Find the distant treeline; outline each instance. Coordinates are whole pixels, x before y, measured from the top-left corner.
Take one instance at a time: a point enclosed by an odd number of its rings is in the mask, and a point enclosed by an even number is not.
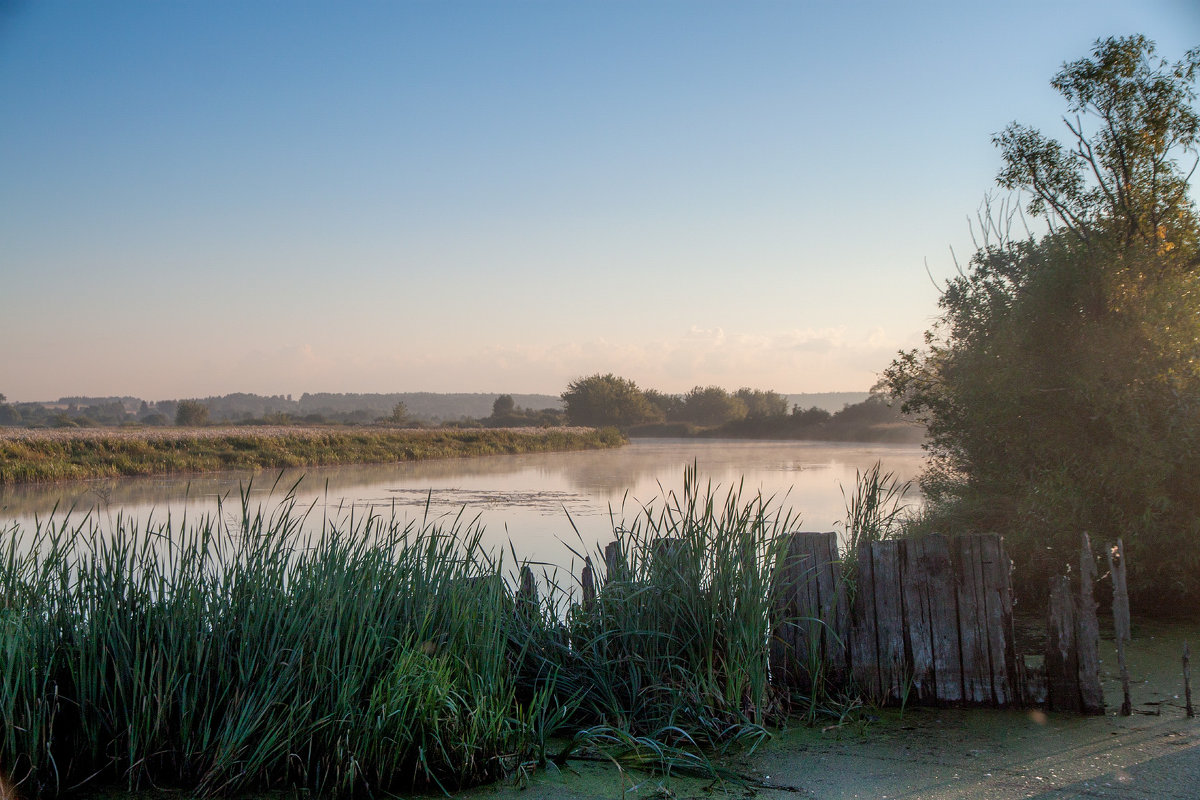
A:
[[[914,442],[922,440],[924,429],[902,416],[883,394],[867,394],[861,402],[849,403],[833,412],[821,407],[789,404],[789,397],[770,390],[743,388],[730,392],[718,386],[696,387],[686,394],[668,394],[652,389],[642,390],[633,381],[610,374],[598,374],[572,382],[563,396],[568,421],[573,425],[617,426],[631,436],[697,436],[749,438],[788,438],[816,440]]]
[[[0,426],[41,427],[75,427],[212,423],[321,424],[368,424],[379,421],[437,424],[441,423],[480,424],[492,417],[494,403],[502,396],[513,401],[506,415],[513,418],[512,425],[562,424],[562,399],[551,395],[532,394],[498,395],[490,393],[443,394],[422,392],[374,394],[348,393],[304,393],[298,400],[289,395],[264,395],[238,393],[200,398],[146,401],[136,397],[65,397],[53,402],[31,402],[7,403],[0,394]],[[179,419],[181,403],[186,419]],[[202,408],[201,419],[194,415]]]
[[[69,396],[50,402],[7,403],[0,394],[0,426],[42,428],[237,425],[371,425],[380,423],[413,427],[551,427],[572,424],[619,427],[636,436],[727,436],[751,438],[791,438],[876,441],[912,441],[920,438],[921,431],[903,420],[881,397],[864,393],[785,394],[744,388],[731,393],[718,387],[697,387],[684,395],[637,389],[632,383],[610,375],[576,380],[561,397],[540,394],[436,393],[306,393],[300,396],[241,393],[195,398],[149,401],[130,396],[99,397]]]

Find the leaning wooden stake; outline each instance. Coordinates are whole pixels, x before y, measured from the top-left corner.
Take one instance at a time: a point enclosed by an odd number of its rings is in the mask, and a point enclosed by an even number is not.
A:
[[[536,579],[532,570],[528,565],[523,565],[519,572],[519,584],[517,592],[517,608],[519,612],[527,616],[536,613],[538,606],[538,592]]]
[[[1183,654],[1182,659],[1184,680],[1186,717],[1190,718],[1194,718],[1194,710],[1192,700],[1190,681],[1190,649],[1188,644],[1185,640],[1183,647]]]
[[[596,591],[596,584],[593,566],[590,557],[586,557],[584,565],[581,572],[581,582],[582,604],[584,610],[589,611],[595,605]]]
[[[1123,700],[1120,713],[1124,716],[1130,716],[1132,711],[1128,670],[1126,661],[1125,644],[1130,638],[1130,621],[1126,577],[1126,568],[1122,540],[1118,539],[1117,544],[1109,549],[1107,555],[1113,587],[1113,616],[1119,668],[1122,682]]]

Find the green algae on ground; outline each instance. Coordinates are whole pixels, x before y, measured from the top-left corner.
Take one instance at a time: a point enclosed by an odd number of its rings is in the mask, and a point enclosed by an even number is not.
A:
[[[1182,643],[1200,643],[1200,621],[1190,622],[1134,622],[1134,638],[1128,649],[1134,715],[1119,717],[1121,690],[1111,633],[1101,642],[1102,678],[1108,712],[1102,717],[1025,710],[949,709],[875,709],[855,722],[776,731],[772,740],[750,756],[723,760],[721,764],[752,779],[751,784],[724,783],[623,772],[614,765],[572,763],[562,772],[536,774],[523,786],[510,783],[478,788],[461,796],[473,800],[597,800],[601,798],[737,798],[839,800],[854,798],[904,798],[908,800],[1016,800],[1020,798],[1088,798],[1193,800],[1200,788],[1200,719],[1187,719],[1183,708]]]

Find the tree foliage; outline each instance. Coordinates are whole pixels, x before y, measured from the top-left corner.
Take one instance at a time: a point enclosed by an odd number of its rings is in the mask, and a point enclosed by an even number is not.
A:
[[[605,426],[628,426],[661,419],[656,409],[632,380],[621,378],[610,373],[603,375],[598,374],[572,381],[561,397],[565,404],[567,417],[571,424],[600,427]]]
[[[175,420],[176,425],[192,427],[206,425],[209,420],[209,409],[204,403],[194,400],[181,400],[177,403]]]
[[[1197,216],[1187,194],[1190,176],[1179,159],[1193,153],[1200,122],[1191,107],[1200,49],[1171,65],[1156,58],[1153,43],[1136,36],[1099,41],[1090,57],[1066,64],[1052,83],[1068,103],[1066,145],[1016,122],[994,139],[1005,160],[997,182],[1028,197],[1027,211],[1048,223],[1045,235],[1011,237],[1013,214],[992,207],[983,214],[983,242],[965,270],[948,282],[939,301],[942,312],[923,349],[900,354],[885,373],[886,387],[928,426],[931,460],[923,481],[933,522],[953,530],[1003,531],[1017,563],[1016,578],[1040,588],[1071,559],[1082,530],[1103,541],[1124,537],[1131,553],[1132,589],[1142,597],[1200,597],[1200,496],[1193,477],[1200,473],[1200,294]]]
[[[730,395],[725,389],[715,386],[704,387],[696,386],[682,398],[682,406],[675,415],[678,420],[704,426],[716,426],[727,422],[740,420],[747,416],[747,407],[745,402],[735,395]]]
[[[516,405],[513,397],[508,394],[504,394],[497,397],[493,403],[492,412],[492,417],[502,417],[512,415],[516,409]]]

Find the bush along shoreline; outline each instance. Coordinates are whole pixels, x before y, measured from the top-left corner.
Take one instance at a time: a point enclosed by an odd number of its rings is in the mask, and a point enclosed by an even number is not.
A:
[[[103,527],[94,517],[40,521],[34,530],[8,529],[0,543],[0,711],[7,723],[0,733],[0,765],[22,798],[52,797],[85,787],[185,787],[200,797],[299,787],[338,797],[425,788],[447,791],[575,759],[604,757],[633,767],[721,776],[709,756],[762,742],[789,702],[771,688],[763,644],[779,621],[770,613],[769,584],[794,521],[759,498],[718,497],[690,472],[681,495],[671,494],[616,531],[624,565],[585,606],[574,582],[547,575],[536,595],[512,590],[529,572],[483,551],[476,522],[400,522],[393,518],[312,519],[290,499],[272,511],[252,508],[243,493],[239,519],[228,508],[198,520],[139,523],[124,517]],[[661,538],[671,537],[700,574],[661,575],[654,556]]]
[[[424,460],[428,459],[610,448],[627,442],[615,429],[567,428],[461,429],[356,429],[282,426],[270,428],[196,428],[49,430],[11,430],[0,433],[0,485],[111,477],[206,472],[241,469],[269,469]]]

